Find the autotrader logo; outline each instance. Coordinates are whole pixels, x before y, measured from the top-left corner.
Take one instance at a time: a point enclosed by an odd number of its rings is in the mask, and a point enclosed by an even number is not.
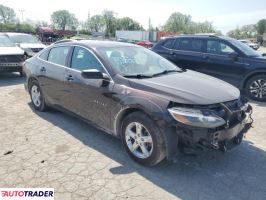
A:
[[[0,188],[0,200],[37,200],[35,199],[42,200],[54,200],[54,188]]]

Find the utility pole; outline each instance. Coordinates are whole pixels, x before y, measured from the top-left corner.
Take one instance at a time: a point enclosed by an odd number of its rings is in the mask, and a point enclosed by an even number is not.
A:
[[[25,10],[20,9],[19,11],[21,14],[21,22],[25,21],[24,20],[24,15],[23,17]]]

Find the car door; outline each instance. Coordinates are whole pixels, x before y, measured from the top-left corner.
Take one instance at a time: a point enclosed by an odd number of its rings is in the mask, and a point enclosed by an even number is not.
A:
[[[93,52],[83,47],[75,46],[73,50],[72,57],[70,61],[70,67],[65,70],[66,93],[66,97],[63,104],[65,108],[72,112],[105,128],[108,129],[110,128],[110,108],[109,106],[113,100],[112,101],[111,95],[114,84],[109,75],[110,80],[82,78],[82,70],[96,69],[104,73],[108,74],[104,67],[93,53]]]
[[[175,42],[172,53],[173,61],[177,66],[187,69],[195,70],[197,71],[201,71],[202,55],[203,48],[203,44],[204,44],[202,39],[190,38],[182,38]]]
[[[230,44],[225,41],[209,39],[207,40],[206,41],[206,50],[204,54],[203,55],[203,68],[202,72],[218,78],[228,82],[238,87],[240,85],[242,77],[244,76],[246,69],[249,65],[241,55],[241,53]]]
[[[61,100],[64,99],[64,74],[66,66],[67,57],[70,52],[70,47],[66,46],[58,46],[60,47],[55,47],[47,50],[45,51],[39,56],[40,60],[38,68],[39,72],[37,73],[39,74],[38,79],[40,83],[45,96],[50,104],[60,106],[61,104]]]

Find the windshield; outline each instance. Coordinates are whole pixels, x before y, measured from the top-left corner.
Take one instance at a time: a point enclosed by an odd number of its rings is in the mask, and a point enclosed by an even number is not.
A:
[[[123,47],[106,47],[97,48],[102,57],[108,60],[112,67],[116,69],[121,75],[126,76],[151,76],[168,71],[177,71],[175,70],[181,71],[181,69],[177,67],[173,64],[164,58],[153,52],[152,51],[142,47],[128,46]]]
[[[15,45],[7,36],[1,35],[0,36],[0,47],[14,47]]]
[[[250,47],[244,43],[234,39],[230,40],[230,42],[240,50],[246,55],[252,57],[256,57],[261,55],[259,54],[254,50]]]
[[[41,42],[37,39],[38,38],[32,35],[25,35],[27,34],[23,35],[25,34],[21,35],[20,34],[16,35],[11,35],[9,36],[11,40],[15,43],[39,43]]]

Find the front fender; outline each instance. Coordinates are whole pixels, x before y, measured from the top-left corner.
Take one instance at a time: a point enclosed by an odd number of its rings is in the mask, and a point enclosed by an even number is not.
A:
[[[172,119],[170,115],[167,110],[167,107],[170,101],[154,99],[150,97],[145,98],[134,96],[127,96],[122,99],[120,106],[113,108],[111,112],[116,113],[113,126],[115,135],[119,138],[121,133],[122,122],[125,116],[131,112],[138,111],[142,111],[155,122],[164,138],[164,142],[166,150],[166,155],[168,159],[175,155],[177,150],[178,142],[178,136],[174,128],[171,124]]]

